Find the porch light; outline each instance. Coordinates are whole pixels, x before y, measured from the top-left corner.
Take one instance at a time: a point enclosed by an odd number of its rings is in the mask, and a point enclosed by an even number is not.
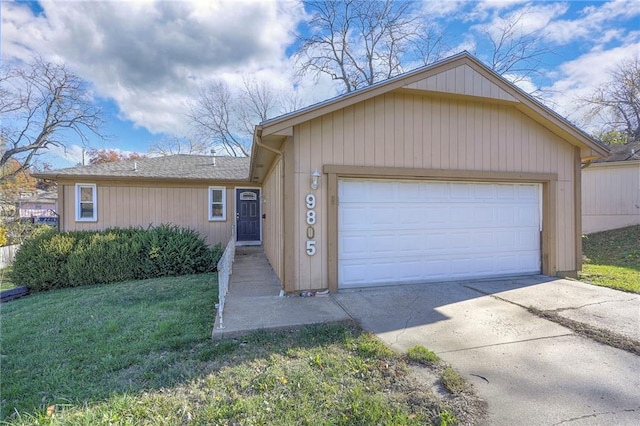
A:
[[[311,176],[312,177],[311,182],[311,187],[314,191],[315,190],[318,188],[321,175],[318,171],[317,169],[316,169]]]

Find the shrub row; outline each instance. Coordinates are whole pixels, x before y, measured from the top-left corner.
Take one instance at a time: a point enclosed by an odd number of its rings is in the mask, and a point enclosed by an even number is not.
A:
[[[48,227],[40,228],[24,243],[16,254],[13,269],[14,282],[28,286],[33,292],[59,288],[170,276],[174,276],[214,271],[217,262],[222,253],[221,244],[210,249],[196,231],[169,225],[163,225],[153,228],[113,228],[102,231],[74,231],[60,233]]]

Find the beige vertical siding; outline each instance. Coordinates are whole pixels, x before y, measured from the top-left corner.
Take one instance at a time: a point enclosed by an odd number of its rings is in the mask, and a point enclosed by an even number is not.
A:
[[[263,244],[266,255],[271,265],[281,282],[284,282],[284,237],[282,203],[284,195],[283,192],[283,177],[284,173],[283,162],[279,157],[264,181],[262,190],[263,202],[263,211],[265,215],[265,219],[262,223],[263,227]]]
[[[575,151],[572,146],[512,106],[505,104],[431,97],[406,93],[388,93],[295,126],[295,206],[297,210],[294,226],[297,232],[293,249],[296,260],[295,280],[300,289],[327,288],[327,194],[326,177],[316,192],[309,187],[310,175],[315,169],[322,170],[322,165],[372,166],[499,172],[552,173],[558,176],[556,197],[557,201],[556,224],[558,234],[555,263],[558,271],[574,271],[578,269],[574,250],[576,242],[574,181]],[[316,229],[318,253],[314,256],[305,255],[306,232],[304,196],[312,191],[318,200]],[[503,96],[492,89],[474,85],[474,89],[488,95]],[[436,84],[445,88],[449,84],[438,80]]]
[[[449,93],[479,97],[483,97],[497,99],[507,101],[516,101],[513,97],[497,85],[493,83],[477,71],[473,69],[467,64],[463,64],[456,67],[407,85],[405,88]]]
[[[75,201],[74,182],[61,183],[63,198],[61,216],[61,230],[96,230],[114,227],[140,226],[144,227],[171,224],[196,230],[210,246],[219,243],[225,244],[232,235],[232,226],[234,222],[234,205],[235,197],[233,187],[228,185],[226,194],[227,208],[226,221],[208,221],[208,185],[167,185],[144,183],[137,185],[129,183],[107,182],[89,182],[84,179],[82,183],[97,183],[98,222],[75,222]],[[210,186],[225,186],[213,184]]]
[[[586,234],[633,225],[640,225],[640,162],[636,161],[631,162],[600,163],[594,164],[582,170],[582,232]]]

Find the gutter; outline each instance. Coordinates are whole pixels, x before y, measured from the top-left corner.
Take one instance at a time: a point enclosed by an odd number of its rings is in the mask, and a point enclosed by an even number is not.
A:
[[[261,138],[262,138],[263,127],[260,125],[256,125],[254,133],[254,146],[252,149],[251,157],[251,161],[248,179],[251,183],[254,174],[257,157],[257,150],[255,147],[259,147],[271,152],[284,159],[284,152],[277,149],[271,147],[263,143]]]
[[[278,155],[282,155],[284,153],[283,152],[277,149],[270,147],[266,145],[261,142],[262,132],[262,127],[260,127],[256,126],[256,137],[254,138],[257,145],[258,146],[274,153]]]

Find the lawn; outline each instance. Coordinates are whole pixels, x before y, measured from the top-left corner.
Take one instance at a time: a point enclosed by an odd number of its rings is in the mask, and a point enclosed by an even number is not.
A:
[[[629,292],[640,293],[640,225],[587,235],[583,237],[583,253],[586,257],[580,276],[580,280],[597,285],[609,287]]]
[[[451,371],[441,360],[401,356],[393,353],[375,337],[348,323],[315,326],[278,332],[256,332],[238,340],[212,341],[210,337],[217,291],[214,274],[198,275],[59,290],[37,294],[2,305],[2,325],[0,358],[2,379],[1,420],[10,424],[228,424],[431,424],[435,419],[450,420],[456,416],[462,423],[470,423],[483,411],[466,385],[449,387]],[[425,382],[424,377],[434,378],[434,382]],[[447,380],[438,382],[440,375]]]
[[[16,287],[15,283],[12,281],[11,270],[12,272],[12,267],[8,267],[0,269],[0,291],[5,290],[11,289]]]

